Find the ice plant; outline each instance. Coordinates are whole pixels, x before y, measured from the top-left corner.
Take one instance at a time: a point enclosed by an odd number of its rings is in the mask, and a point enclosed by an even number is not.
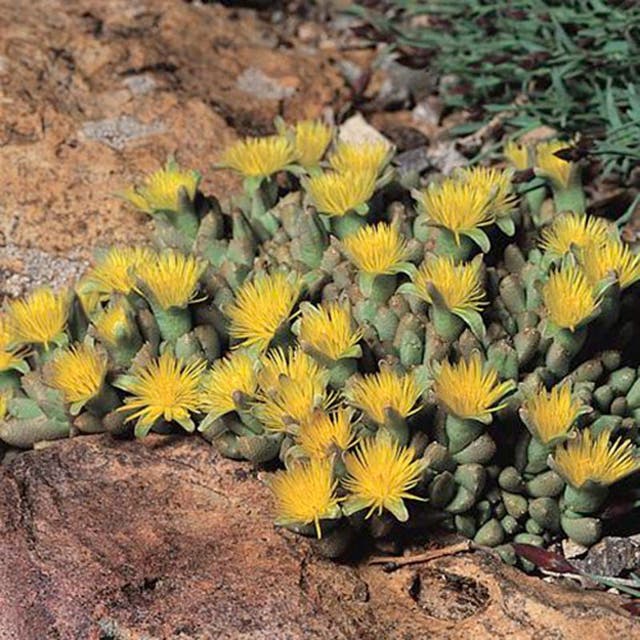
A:
[[[322,530],[321,521],[337,519],[341,516],[339,504],[336,493],[337,481],[333,476],[331,463],[327,460],[312,459],[308,462],[298,463],[290,469],[278,472],[270,479],[269,486],[274,495],[276,503],[276,524],[287,527],[288,526],[298,527],[306,525],[312,525],[318,538],[322,538]]]
[[[584,212],[586,207],[586,201],[579,178],[579,168],[577,164],[560,158],[557,153],[571,150],[571,144],[557,140],[537,144],[535,151],[535,165],[534,170],[537,175],[549,181],[553,190],[556,211],[565,211]]]
[[[281,375],[295,382],[319,378],[323,372],[322,367],[310,356],[299,348],[285,350],[281,348],[276,348],[270,350],[260,358],[259,364],[258,381],[261,388],[266,391],[277,389]]]
[[[401,441],[406,441],[408,434],[405,419],[419,411],[422,405],[420,401],[424,388],[414,373],[400,374],[388,367],[383,367],[379,372],[362,376],[354,376],[348,382],[344,392],[345,399],[353,406],[363,411],[375,424],[383,426]]]
[[[163,211],[168,212],[179,212],[184,205],[180,202],[182,191],[189,201],[193,201],[201,178],[200,174],[195,171],[181,169],[174,160],[169,160],[165,167],[146,176],[141,186],[132,186],[123,192],[123,196],[135,207],[147,213],[152,214]]]
[[[541,230],[540,247],[554,256],[561,256],[575,249],[584,249],[590,247],[598,247],[606,242],[609,232],[608,225],[604,219],[579,213],[565,213],[555,218],[551,225]]]
[[[155,259],[155,253],[147,247],[113,247],[97,258],[95,266],[87,273],[81,286],[81,291],[94,292],[107,296],[112,293],[130,294],[135,286],[136,274],[141,267],[150,263]]]
[[[319,212],[331,216],[343,217],[351,211],[364,215],[367,211],[367,204],[375,192],[376,177],[375,172],[348,170],[343,172],[328,171],[310,178],[304,182],[306,193]]]
[[[516,388],[512,380],[500,382],[496,371],[483,363],[481,356],[476,351],[469,359],[464,359],[455,364],[445,361],[435,375],[434,379],[433,390],[439,403],[452,415],[461,419],[472,419],[487,423],[491,422],[492,414],[507,406],[504,397]]]
[[[93,346],[86,344],[77,344],[65,349],[54,356],[51,365],[51,385],[62,392],[66,402],[72,405],[72,413],[76,413],[87,403],[94,398],[101,392],[107,370],[107,356]]]
[[[199,279],[207,265],[192,255],[186,256],[176,251],[168,250],[157,256],[154,260],[145,263],[138,268],[138,283],[135,289],[144,296],[148,298],[151,303],[166,311],[172,308],[185,308],[196,299]]]
[[[614,273],[621,289],[625,289],[640,280],[640,257],[632,253],[628,246],[620,241],[608,240],[601,244],[593,244],[585,248],[579,255],[579,261],[586,278],[591,285],[595,286],[610,274]]]
[[[223,153],[220,166],[232,169],[247,178],[267,178],[280,171],[284,170],[296,161],[296,148],[285,136],[271,136],[262,138],[249,138],[236,142]]]
[[[590,410],[585,406],[572,394],[569,384],[555,385],[550,391],[542,388],[525,400],[520,410],[524,422],[535,438],[545,445],[553,445],[565,439],[574,425],[578,417],[582,414]]]
[[[424,461],[416,460],[413,448],[401,446],[396,440],[383,437],[362,440],[356,450],[345,457],[347,477],[341,482],[348,493],[343,504],[343,512],[348,515],[367,509],[366,518],[374,514],[381,515],[384,509],[393,514],[397,520],[404,522],[408,520],[409,516],[404,499],[423,500],[420,497],[410,492],[420,481],[425,467]]]
[[[513,191],[512,182],[513,172],[509,170],[502,170],[494,168],[477,166],[460,170],[456,177],[462,182],[469,185],[479,193],[484,193],[488,203],[489,210],[496,218],[496,223],[504,225],[503,230],[511,236],[515,230],[515,225],[509,216],[516,207],[517,197]]]
[[[341,453],[348,450],[355,442],[355,435],[352,424],[353,414],[349,409],[340,408],[333,412],[316,411],[309,420],[302,425],[296,437],[296,441],[308,457],[320,459],[330,458],[335,453]]]
[[[17,383],[18,378],[11,374],[12,371],[26,373],[28,366],[24,360],[26,354],[25,350],[16,346],[16,339],[7,314],[0,313],[0,390],[3,386],[3,383]]]
[[[467,263],[458,263],[450,256],[431,256],[426,258],[421,265],[412,275],[413,284],[404,284],[401,291],[414,295],[435,306],[431,317],[437,325],[436,329],[442,337],[455,339],[463,326],[449,316],[452,314],[469,325],[476,335],[481,336],[484,332],[484,326],[479,313],[486,304],[486,298],[481,275],[482,262],[477,260]]]
[[[571,144],[557,140],[554,140],[546,142],[538,143],[535,149],[535,165],[541,175],[551,180],[553,184],[560,188],[566,189],[570,184],[573,168],[572,163],[562,159],[556,155],[557,152],[570,149]]]
[[[493,224],[495,220],[495,213],[492,209],[486,193],[463,181],[450,178],[445,180],[440,184],[432,184],[425,191],[418,191],[413,194],[426,218],[426,224],[444,229],[453,235],[456,246],[460,246],[462,237],[468,237],[479,246],[486,253],[490,247],[486,235],[481,228]]]
[[[257,395],[257,401],[254,407],[254,414],[263,425],[265,429],[272,432],[296,434],[302,425],[309,421],[317,410],[329,410],[334,402],[334,397],[326,393],[326,379],[321,374],[314,377],[301,380],[294,380],[285,376],[281,376],[276,387],[266,391],[262,390]]]
[[[152,360],[146,365],[118,378],[114,384],[131,395],[125,397],[124,404],[117,410],[127,413],[126,422],[135,421],[135,437],[144,437],[160,420],[177,423],[188,432],[194,431],[193,414],[199,411],[201,398],[201,377],[206,368],[206,362],[195,359],[189,362],[176,357],[165,351],[160,357]]]
[[[620,438],[610,443],[610,434],[607,430],[594,437],[589,429],[585,429],[575,437],[556,449],[553,458],[555,470],[563,476],[571,486],[577,489],[583,488],[587,483],[608,486],[620,480],[630,474],[640,469],[640,458],[635,456],[633,445],[631,441]]]
[[[333,135],[333,128],[329,125],[317,120],[307,120],[296,123],[294,130],[294,141],[296,162],[306,169],[317,167],[325,153]]]
[[[256,348],[261,351],[266,350],[279,332],[287,326],[301,291],[301,281],[297,278],[291,278],[280,271],[270,275],[262,274],[251,281],[246,281],[238,291],[233,302],[225,308],[225,312],[230,321],[230,335],[240,345]]]
[[[236,351],[231,354],[214,362],[210,371],[203,375],[201,407],[202,411],[208,414],[210,420],[214,420],[230,412],[248,408],[247,404],[253,397],[257,389],[257,377],[255,363],[255,359],[245,352]]]
[[[547,282],[543,285],[542,294],[544,305],[548,313],[548,318],[558,327],[573,332],[594,316],[598,308],[599,302],[593,288],[580,268],[573,266],[567,266],[563,268],[552,272]]]
[[[334,302],[328,302],[319,307],[306,304],[302,308],[302,313],[298,331],[298,338],[303,347],[314,351],[331,360],[335,361],[345,358],[359,357],[362,353],[358,344],[362,337],[362,331],[355,326],[350,311],[345,305]]]
[[[16,344],[29,344],[41,346],[46,350],[53,344],[63,344],[66,340],[65,333],[69,310],[69,296],[67,291],[56,293],[49,288],[38,288],[25,298],[13,301],[8,305],[8,320],[11,326]]]
[[[409,252],[406,240],[399,232],[396,226],[385,223],[379,223],[375,225],[368,225],[348,236],[342,242],[343,250],[353,264],[362,272],[375,276],[396,274],[406,269]]]
[[[529,150],[526,144],[520,143],[513,140],[506,141],[503,151],[504,155],[514,168],[519,171],[523,171],[529,168],[530,166]]]
[[[342,141],[337,143],[335,150],[329,155],[329,164],[331,168],[338,172],[343,173],[354,171],[358,173],[370,173],[375,175],[379,175],[388,163],[391,155],[391,150],[390,145],[383,141],[375,142],[344,142]]]
[[[106,310],[99,313],[92,319],[92,323],[95,328],[96,335],[100,338],[100,340],[111,346],[116,346],[121,339],[127,337],[133,330],[131,319],[124,303],[119,303]]]

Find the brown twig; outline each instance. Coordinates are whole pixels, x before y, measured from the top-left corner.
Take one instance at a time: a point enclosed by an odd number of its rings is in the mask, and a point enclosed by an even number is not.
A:
[[[440,557],[454,555],[461,552],[465,552],[473,549],[471,541],[465,541],[456,544],[441,548],[410,556],[399,557],[387,556],[379,556],[371,558],[368,564],[372,565],[381,564],[387,564],[391,565],[395,568],[402,566],[420,563],[424,563]]]

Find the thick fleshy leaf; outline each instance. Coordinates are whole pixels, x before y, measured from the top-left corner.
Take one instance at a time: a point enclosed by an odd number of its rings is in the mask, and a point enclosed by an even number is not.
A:
[[[481,249],[483,253],[489,253],[491,247],[489,239],[485,232],[480,229],[472,229],[464,232],[464,234],[468,237]]]

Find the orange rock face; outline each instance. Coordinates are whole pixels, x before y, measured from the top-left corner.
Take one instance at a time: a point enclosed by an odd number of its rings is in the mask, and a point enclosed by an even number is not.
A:
[[[24,453],[0,469],[0,637],[24,640],[122,638],[251,640],[396,640],[486,638],[593,640],[636,636],[638,625],[620,607],[619,598],[543,582],[504,565],[491,556],[476,552],[437,560],[387,573],[379,566],[351,566],[316,558],[305,540],[273,528],[269,491],[249,465],[223,460],[201,438],[152,436],[142,442],[117,441],[108,436],[88,436],[58,443],[45,450]]]

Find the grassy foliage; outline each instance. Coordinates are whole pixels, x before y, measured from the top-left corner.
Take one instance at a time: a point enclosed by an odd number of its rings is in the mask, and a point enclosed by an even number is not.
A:
[[[592,151],[602,159],[606,172],[616,171],[625,174],[640,160],[640,3],[631,1],[597,0],[392,0],[381,3],[361,3],[350,10],[366,20],[372,38],[389,42],[398,50],[406,63],[413,66],[423,63],[442,75],[454,77],[444,91],[445,104],[455,107],[480,107],[484,119],[468,124],[465,133],[481,125],[496,112],[511,108],[517,98],[522,102],[508,122],[520,132],[544,124],[569,133],[578,132],[594,140]]]

